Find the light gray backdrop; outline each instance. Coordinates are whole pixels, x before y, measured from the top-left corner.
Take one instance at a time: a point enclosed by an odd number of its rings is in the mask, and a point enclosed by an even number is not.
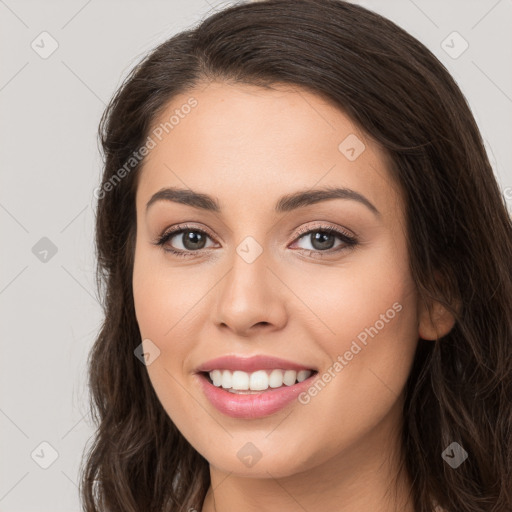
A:
[[[158,43],[229,3],[212,0],[109,1],[105,0],[40,1],[0,0],[0,125],[1,155],[0,220],[2,230],[0,280],[1,333],[0,460],[0,512],[54,511],[80,511],[77,489],[77,473],[82,451],[93,430],[88,418],[85,361],[101,321],[101,310],[95,296],[93,227],[95,199],[92,194],[100,178],[101,164],[95,137],[99,118],[109,98],[136,61]],[[468,99],[480,128],[501,188],[512,206],[512,66],[512,0],[364,0],[357,2],[392,19],[429,47],[452,73]]]

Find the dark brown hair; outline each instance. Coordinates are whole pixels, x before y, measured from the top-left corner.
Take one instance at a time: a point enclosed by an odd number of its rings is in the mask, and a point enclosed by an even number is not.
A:
[[[405,392],[403,435],[403,469],[411,476],[413,501],[417,512],[432,512],[435,502],[450,512],[503,512],[512,510],[512,226],[478,129],[465,98],[447,70],[427,48],[388,19],[361,7],[339,0],[271,0],[234,6],[211,16],[158,46],[132,70],[105,110],[99,130],[105,162],[96,220],[97,283],[106,316],[89,358],[90,409],[98,429],[83,461],[80,488],[84,511],[152,512],[200,510],[210,481],[208,463],[183,437],[166,413],[153,390],[146,368],[133,354],[141,339],[136,319],[131,285],[136,227],[135,195],[141,163],[110,187],[105,187],[145,141],[153,122],[175,95],[212,80],[269,87],[276,83],[299,86],[333,102],[389,155],[390,171],[403,192],[410,266],[420,296],[426,301],[439,301],[457,318],[451,333],[436,341],[420,340]],[[461,444],[469,458],[454,470],[440,456],[452,441]]]

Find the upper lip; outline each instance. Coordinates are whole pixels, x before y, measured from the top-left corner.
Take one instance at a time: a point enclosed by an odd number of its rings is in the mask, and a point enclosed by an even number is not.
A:
[[[315,370],[311,367],[307,366],[283,359],[274,357],[269,355],[257,355],[249,357],[242,357],[234,355],[226,355],[205,362],[196,368],[196,372],[209,372],[215,369],[240,370],[247,372],[251,372],[262,369],[275,369],[294,370],[298,371],[303,370]]]

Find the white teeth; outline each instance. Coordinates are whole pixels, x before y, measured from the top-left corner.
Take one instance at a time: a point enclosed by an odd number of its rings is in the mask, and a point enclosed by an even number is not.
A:
[[[299,383],[303,381],[308,378],[311,374],[312,373],[308,370],[302,370],[298,372],[297,373],[297,380]]]
[[[210,377],[212,380],[214,385],[218,387],[221,386],[223,378],[222,376],[222,372],[219,370],[212,370],[214,371],[210,372]]]
[[[238,370],[234,371],[216,369],[209,372],[210,378],[215,386],[223,388],[233,392],[254,391],[263,391],[269,388],[278,388],[284,385],[291,386],[297,382],[301,382],[308,378],[313,372],[309,370],[302,370],[298,371],[292,370],[275,369],[271,370],[260,370],[250,373]]]
[[[231,388],[237,390],[249,390],[249,374],[245,372],[241,371],[234,371],[232,375],[232,383]]]
[[[258,391],[267,389],[269,386],[269,377],[265,370],[261,370],[251,373],[250,378],[249,385],[249,389]]]
[[[270,374],[269,379],[269,386],[272,388],[277,388],[282,386],[283,384],[283,371],[278,369],[274,369]]]
[[[288,386],[295,385],[297,372],[293,370],[288,370],[284,372],[283,383]]]
[[[232,376],[231,372],[223,371],[222,374],[222,380],[221,384],[223,389],[228,389],[232,387]],[[210,378],[212,378],[211,375],[212,372],[210,372]]]

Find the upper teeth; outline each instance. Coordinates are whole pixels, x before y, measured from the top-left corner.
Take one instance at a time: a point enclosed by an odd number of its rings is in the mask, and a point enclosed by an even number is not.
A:
[[[260,370],[250,373],[242,371],[219,370],[217,369],[209,372],[209,376],[215,386],[230,390],[246,390],[261,391],[270,388],[276,388],[280,387],[284,384],[290,386],[296,383],[296,381],[301,382],[308,378],[313,373],[309,370],[301,370],[301,371],[277,369],[269,370]]]

